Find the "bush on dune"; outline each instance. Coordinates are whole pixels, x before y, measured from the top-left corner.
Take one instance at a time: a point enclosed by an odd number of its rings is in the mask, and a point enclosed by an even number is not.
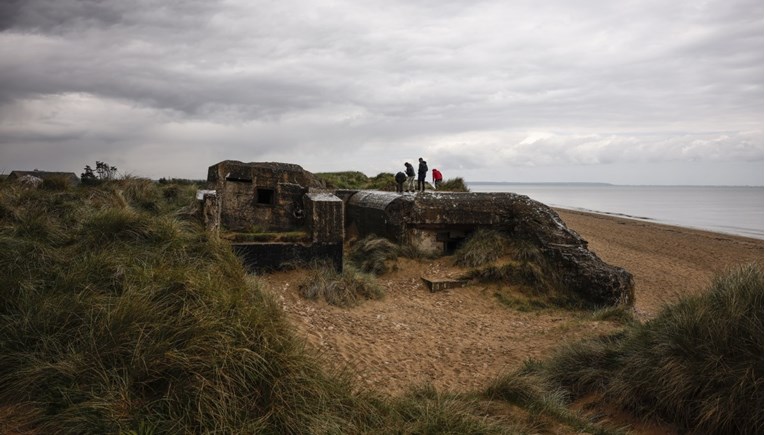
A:
[[[393,268],[398,257],[400,249],[398,245],[384,238],[381,238],[374,235],[370,235],[353,243],[348,252],[348,258],[351,263],[362,272],[378,275],[384,274]]]
[[[299,285],[298,292],[305,298],[311,300],[324,299],[328,304],[343,307],[350,307],[355,306],[367,299],[380,299],[385,295],[382,287],[368,274],[360,271],[350,264],[344,265],[342,272],[338,272],[329,264],[322,262],[316,262],[308,266],[306,277]]]
[[[499,231],[486,229],[479,229],[473,233],[455,253],[455,264],[466,267],[476,267],[488,265],[503,256],[507,250],[510,242],[509,238],[503,233]]]
[[[642,418],[658,418],[689,430],[710,433],[761,433],[763,429],[763,274],[761,266],[751,265],[736,269],[718,277],[704,295],[685,298],[675,305],[666,307],[656,318],[644,324],[629,324],[625,331],[616,335],[563,346],[550,360],[540,364],[531,374],[559,385],[575,398],[594,393]]]
[[[438,191],[465,192],[469,192],[470,190],[467,185],[463,178],[459,177],[444,180],[438,188]]]
[[[325,182],[328,188],[343,189],[365,189],[370,180],[364,173],[356,171],[346,171],[344,172],[318,173],[315,174],[317,177]]]

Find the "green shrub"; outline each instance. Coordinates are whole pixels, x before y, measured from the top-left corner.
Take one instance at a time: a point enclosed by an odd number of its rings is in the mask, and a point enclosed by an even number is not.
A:
[[[684,298],[675,305],[666,307],[656,318],[642,325],[630,324],[625,333],[604,339],[585,342],[563,348],[546,365],[547,376],[567,388],[577,397],[594,391],[602,394],[610,401],[643,418],[661,418],[687,430],[714,433],[762,433],[763,426],[763,275],[761,266],[751,265],[736,269],[718,277],[704,295]]]
[[[555,433],[560,430],[556,428],[561,424],[571,428],[578,433],[607,434],[620,434],[625,432],[617,428],[613,429],[595,423],[588,418],[575,411],[568,408],[569,397],[566,391],[557,387],[553,384],[539,375],[534,361],[527,361],[525,367],[511,374],[501,376],[497,379],[485,390],[484,394],[491,400],[502,400],[526,410],[533,425],[527,424],[536,428],[535,432]]]
[[[386,428],[385,433],[410,434],[512,434],[524,433],[519,426],[505,423],[500,425],[499,421],[486,417],[482,407],[476,398],[467,397],[463,395],[456,395],[441,393],[431,386],[427,385],[414,388],[394,403],[393,407],[399,418],[391,422],[390,426]]]
[[[348,257],[349,261],[358,269],[363,272],[380,275],[385,273],[392,269],[391,263],[397,260],[399,253],[399,246],[384,238],[380,238],[374,235],[370,235],[362,239],[353,243],[349,250]]]
[[[380,299],[384,297],[384,291],[376,282],[372,276],[357,270],[351,265],[346,264],[340,274],[331,265],[323,262],[315,262],[307,268],[307,277],[298,285],[299,293],[306,299],[315,300],[324,299],[328,304],[343,307],[349,307],[354,306],[367,299]]]
[[[73,182],[67,177],[63,176],[51,176],[45,178],[41,186],[42,189],[52,191],[64,191],[70,188]]]
[[[495,261],[504,255],[509,244],[509,238],[503,233],[499,231],[486,229],[479,229],[473,233],[455,253],[455,263],[461,266],[468,267],[475,267],[487,265]]]
[[[366,187],[369,183],[369,177],[360,172],[348,171],[344,172],[322,173],[315,173],[315,175],[326,183],[328,188],[343,189],[366,189]]]
[[[345,171],[347,172],[319,173],[315,174],[318,178],[326,183],[328,188],[341,189],[372,190],[395,191],[395,185],[394,174],[386,172],[382,172],[371,178],[360,172]]]
[[[470,191],[465,182],[463,178],[459,177],[444,180],[438,188],[438,191],[467,192]]]

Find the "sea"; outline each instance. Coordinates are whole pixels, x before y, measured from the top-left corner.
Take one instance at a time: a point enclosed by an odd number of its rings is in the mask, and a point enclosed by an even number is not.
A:
[[[551,207],[584,211],[722,233],[763,239],[763,186],[682,186],[618,185],[594,183],[537,183],[467,182],[469,189],[474,192],[512,192],[528,196]]]

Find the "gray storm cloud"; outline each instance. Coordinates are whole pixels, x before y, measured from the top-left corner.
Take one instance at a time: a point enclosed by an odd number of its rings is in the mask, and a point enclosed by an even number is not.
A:
[[[468,175],[502,177],[504,167],[534,167],[543,178],[547,167],[569,166],[589,170],[593,181],[621,182],[611,172],[599,174],[601,165],[658,162],[676,164],[679,172],[694,162],[732,162],[729,183],[762,184],[763,134],[763,5],[756,1],[666,1],[502,2],[498,1],[332,2],[205,1],[11,0],[0,4],[0,171],[59,164],[77,172],[88,161],[107,159],[130,172],[154,177],[203,175],[205,167],[221,159],[293,161],[316,171],[353,169],[373,173],[397,170],[402,161],[425,155],[442,166]],[[742,174],[739,163],[747,165],[748,173]]]

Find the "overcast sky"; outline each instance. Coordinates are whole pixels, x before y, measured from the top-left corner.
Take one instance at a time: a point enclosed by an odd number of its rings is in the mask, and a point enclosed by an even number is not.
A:
[[[372,175],[403,170],[403,163],[422,157],[450,178],[459,176],[469,181],[586,181],[625,184],[763,184],[763,0],[382,0],[378,1],[326,0],[1,0],[0,5],[0,174],[19,169],[80,171],[100,159],[118,167],[121,173],[150,177],[205,178],[207,167],[222,160],[294,162],[313,172],[356,170]]]

